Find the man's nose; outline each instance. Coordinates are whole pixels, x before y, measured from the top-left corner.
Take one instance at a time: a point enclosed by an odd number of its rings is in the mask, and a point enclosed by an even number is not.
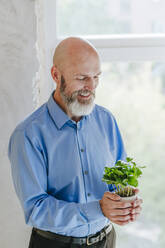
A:
[[[96,82],[97,81],[93,78],[91,78],[87,80],[84,88],[91,91],[95,89],[97,85]]]

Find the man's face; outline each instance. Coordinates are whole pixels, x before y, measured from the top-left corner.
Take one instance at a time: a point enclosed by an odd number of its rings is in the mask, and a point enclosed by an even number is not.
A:
[[[100,72],[100,63],[99,59],[96,55],[88,56],[88,60],[81,57],[76,63],[73,63],[74,61],[65,69],[64,74],[61,75],[61,79],[60,90],[61,97],[65,105],[69,111],[73,116],[80,116],[87,115],[92,112],[94,105],[95,94],[95,90],[98,85]]]

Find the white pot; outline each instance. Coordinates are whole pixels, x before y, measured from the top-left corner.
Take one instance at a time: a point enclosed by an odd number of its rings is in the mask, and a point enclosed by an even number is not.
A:
[[[132,195],[134,196],[126,197],[121,197],[121,201],[124,202],[131,202],[129,201],[133,202],[137,197],[137,195]]]

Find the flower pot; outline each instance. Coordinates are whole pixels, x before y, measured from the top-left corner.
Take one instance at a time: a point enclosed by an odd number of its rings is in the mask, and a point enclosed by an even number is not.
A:
[[[121,201],[124,202],[131,202],[129,201],[133,202],[137,197],[137,195],[132,195],[134,196],[126,197],[121,197]]]

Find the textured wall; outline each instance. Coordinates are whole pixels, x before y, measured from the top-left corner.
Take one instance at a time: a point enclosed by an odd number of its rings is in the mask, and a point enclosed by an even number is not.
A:
[[[32,82],[38,69],[38,65],[35,46],[36,38],[36,28],[35,5],[35,1],[29,0],[0,0],[0,165],[0,191],[1,195],[0,208],[0,247],[7,248],[13,247],[14,248],[26,248],[29,240],[30,228],[25,225],[21,207],[15,194],[11,178],[10,169],[10,165],[7,156],[7,147],[10,134],[20,120],[33,111],[32,90]]]

